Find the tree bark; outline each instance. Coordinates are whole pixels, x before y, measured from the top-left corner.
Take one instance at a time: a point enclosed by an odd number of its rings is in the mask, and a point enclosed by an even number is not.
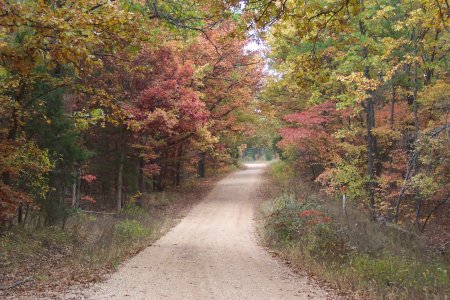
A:
[[[22,224],[23,220],[23,205],[24,204],[20,203],[18,209],[18,215],[17,220],[19,225]]]
[[[198,162],[198,177],[203,178],[205,177],[205,170],[206,158],[206,154],[207,153],[203,152],[201,153],[200,154],[200,158]]]
[[[413,30],[414,48],[414,59],[415,57],[414,66],[414,78],[413,101],[414,122],[415,128],[415,136],[414,140],[417,141],[419,134],[419,128],[418,105],[418,100],[417,98],[419,86],[418,77],[418,67],[417,56],[418,52],[417,43],[417,34],[416,29]],[[421,205],[420,189],[417,186],[415,189],[414,201],[415,199],[415,208],[416,224],[419,224]],[[419,165],[417,165],[415,171],[416,175],[419,171]]]
[[[72,185],[72,209],[76,209],[77,207],[77,194],[76,196],[77,188],[77,183],[76,178]]]
[[[391,106],[390,123],[390,129],[393,130],[394,128],[394,123],[395,105],[396,91],[396,87],[394,84],[392,87],[392,93]]]
[[[80,175],[81,177],[81,172],[80,168],[77,168],[74,175],[75,176],[72,188],[72,207],[73,209],[77,209],[79,206],[79,205],[81,198],[81,180]]]
[[[183,147],[180,145],[178,150],[176,166],[176,175],[175,182],[176,186],[179,186],[181,183],[182,167],[181,156],[182,158]]]
[[[116,208],[119,213],[122,209],[122,194],[123,180],[123,176],[124,156],[124,151],[122,146],[121,144],[119,151],[119,165],[118,170],[117,189]]]
[[[138,185],[140,193],[142,194],[146,193],[146,187],[145,176],[144,172],[145,162],[144,158],[140,158],[139,161],[139,180]]]
[[[376,172],[375,163],[377,152],[377,142],[375,136],[372,135],[372,130],[375,126],[375,110],[374,106],[372,93],[370,93],[369,98],[364,102],[364,106],[366,114],[367,142],[367,148],[368,154],[367,165],[369,181],[368,187],[369,197],[369,206],[372,220],[376,218],[375,209],[375,180]],[[365,24],[361,18],[359,22],[359,26],[361,35],[366,36],[367,33]],[[367,46],[363,46],[363,60],[367,62],[368,56],[368,50]],[[370,80],[370,71],[369,66],[364,66],[364,76]],[[364,0],[360,0],[361,8],[361,15],[365,9],[364,4]]]
[[[25,215],[23,220],[22,227],[24,227],[27,221],[29,213],[29,204],[26,204],[25,209]]]

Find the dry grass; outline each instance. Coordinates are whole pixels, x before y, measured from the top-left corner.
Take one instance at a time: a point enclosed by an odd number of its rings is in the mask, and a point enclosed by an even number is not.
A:
[[[371,221],[365,213],[349,206],[345,214],[338,201],[319,194],[298,179],[292,180],[287,171],[279,173],[282,167],[275,165],[270,179],[272,184],[265,185],[265,198],[270,200],[261,203],[261,234],[266,245],[274,249],[283,257],[296,265],[343,290],[355,292],[360,298],[405,299],[445,299],[450,293],[450,282],[446,272],[449,263],[448,258],[435,250],[426,246],[421,237],[395,226]]]
[[[107,274],[115,270],[120,263],[147,247],[171,228],[188,212],[193,205],[205,196],[219,179],[223,177],[226,170],[206,179],[198,179],[167,192],[145,195],[141,208],[135,205],[128,205],[121,214],[76,213],[67,220],[64,230],[60,226],[52,227],[16,227],[0,234],[0,298],[36,296],[43,296],[50,297],[57,294],[74,285],[92,283],[102,279]],[[28,280],[14,288],[2,289],[24,280]]]

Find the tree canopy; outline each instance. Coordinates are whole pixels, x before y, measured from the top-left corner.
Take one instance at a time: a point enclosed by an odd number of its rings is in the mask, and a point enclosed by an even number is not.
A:
[[[152,190],[160,191],[190,176],[205,176],[205,166],[231,163],[237,159],[242,142],[267,148],[275,145],[299,173],[320,184],[328,193],[339,193],[342,186],[348,187],[349,198],[368,210],[373,219],[384,218],[395,222],[409,220],[423,228],[435,210],[448,201],[449,17],[448,2],[441,0],[382,1],[346,0],[183,1],[16,0],[0,2],[0,219],[4,222],[22,222],[27,210],[39,211],[50,224],[77,207],[91,205],[120,210],[124,204]],[[260,43],[257,51],[250,51],[250,43]]]

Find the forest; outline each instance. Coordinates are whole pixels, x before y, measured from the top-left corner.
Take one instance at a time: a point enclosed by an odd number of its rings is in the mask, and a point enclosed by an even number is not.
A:
[[[348,205],[364,214],[369,222],[386,224],[403,232],[423,235],[448,256],[450,244],[449,162],[450,92],[449,60],[450,46],[450,6],[448,0],[310,0],[222,0],[76,0],[0,0],[0,235],[19,227],[30,228],[64,226],[71,217],[84,211],[117,212],[139,205],[148,197],[207,176],[223,166],[239,166],[245,148],[264,149],[268,157],[277,152],[284,172],[331,199],[340,199],[345,194]]]
[[[182,178],[194,172],[204,178],[206,163],[229,163],[236,155],[234,151],[243,132],[249,132],[252,101],[262,75],[259,55],[243,49],[248,39],[243,33],[239,14],[224,16],[225,4],[214,6],[201,2],[190,5],[179,1],[152,4],[141,1],[2,1],[1,8],[1,171],[1,219],[3,223],[21,224],[33,211],[41,214],[47,225],[65,218],[72,209],[92,206],[120,211],[123,205],[147,192],[164,190],[167,185],[179,185]]]

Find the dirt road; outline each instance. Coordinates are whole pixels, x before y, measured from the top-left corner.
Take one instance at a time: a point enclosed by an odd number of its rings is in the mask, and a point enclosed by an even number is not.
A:
[[[246,170],[238,171],[221,180],[210,194],[202,201],[175,227],[152,246],[146,249],[126,263],[106,281],[94,286],[83,293],[86,298],[93,299],[245,299],[322,299],[331,297],[327,292],[312,283],[309,279],[295,275],[282,264],[274,259],[263,249],[257,245],[254,220],[257,189],[265,164],[250,164]]]

